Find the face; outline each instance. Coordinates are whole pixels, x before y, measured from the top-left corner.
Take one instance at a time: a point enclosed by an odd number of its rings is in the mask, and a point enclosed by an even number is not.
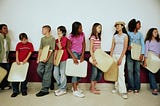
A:
[[[5,35],[8,33],[8,29],[7,26],[3,26],[1,32],[2,33]]]
[[[62,31],[59,29],[57,29],[57,33],[59,37],[62,37],[63,35]]]
[[[139,30],[141,27],[141,23],[137,23],[136,25],[136,29]]]
[[[102,29],[101,25],[98,25],[96,28],[97,33],[100,33]]]
[[[48,29],[46,28],[42,28],[42,34],[45,35],[48,33]]]
[[[82,25],[80,25],[78,29],[78,33],[82,33],[83,29],[82,30]]]
[[[152,35],[155,39],[156,38],[158,34],[158,30],[154,29],[156,30],[153,30]]]
[[[117,32],[122,31],[123,26],[119,24],[117,24],[116,27],[116,31],[119,31]]]
[[[24,38],[20,41],[24,44],[26,44],[28,41],[28,39]]]

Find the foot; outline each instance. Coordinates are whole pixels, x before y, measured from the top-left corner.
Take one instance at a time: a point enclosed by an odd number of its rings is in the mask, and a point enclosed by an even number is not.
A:
[[[128,95],[125,93],[124,93],[120,96],[124,99],[128,99]]]
[[[11,86],[7,86],[0,89],[4,90],[8,90],[11,89]]]
[[[112,92],[113,94],[114,92],[114,94],[118,92],[118,90],[117,89],[113,89]]]
[[[73,94],[73,95],[77,97],[84,98],[86,96],[78,91],[74,91]]]
[[[64,90],[60,90],[60,91],[55,93],[56,96],[60,96],[65,94],[68,93]]]
[[[93,89],[95,90],[89,90],[94,94],[100,94],[100,91]]]
[[[158,95],[158,90],[156,89],[155,88],[152,92],[153,95]]]
[[[18,93],[14,93],[10,96],[13,97],[15,97],[20,94]]]
[[[50,93],[48,92],[41,91],[35,95],[38,97],[44,96]]]
[[[22,92],[22,96],[26,96],[27,94],[27,92]]]
[[[58,89],[53,92],[56,93],[60,92],[60,89]]]
[[[131,93],[133,92],[133,90],[129,90],[126,92]]]
[[[134,93],[137,94],[139,93],[139,90],[134,90]]]
[[[79,88],[76,89],[81,93],[84,93],[82,92],[84,91]],[[74,92],[73,86],[71,90],[73,91],[71,92]]]

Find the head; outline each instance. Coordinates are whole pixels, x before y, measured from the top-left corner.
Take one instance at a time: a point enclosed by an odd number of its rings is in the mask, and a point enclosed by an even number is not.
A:
[[[23,44],[26,44],[28,42],[28,38],[26,33],[21,33],[20,32],[19,39]]]
[[[136,23],[136,27],[137,31],[140,30],[141,26],[141,22],[138,20]]]
[[[135,19],[133,19],[129,21],[128,25],[128,29],[130,32],[134,32],[136,30],[136,26],[137,24]]]
[[[51,32],[51,27],[48,25],[46,25],[42,27],[42,34],[45,35]]]
[[[159,42],[160,40],[158,30],[157,28],[153,28],[149,29],[149,31],[147,33],[145,40],[146,43],[147,40],[151,41],[153,37],[154,38]]]
[[[114,35],[117,34],[122,31],[122,33],[124,33],[128,35],[128,34],[125,27],[125,23],[120,21],[118,22],[116,22],[114,26],[115,26],[116,30],[116,33],[115,31]]]
[[[99,23],[94,23],[92,27],[91,37],[92,36],[96,36],[97,39],[97,35],[98,37],[101,41],[101,39],[102,25]]]
[[[6,24],[0,24],[0,33],[1,33],[5,35],[8,33],[8,28]]]
[[[66,32],[67,32],[65,27],[63,26],[59,26],[57,29],[57,33],[59,37],[66,36]]]
[[[82,24],[79,22],[74,22],[72,25],[72,30],[71,34],[74,36],[76,36],[82,33],[83,29],[82,31]]]

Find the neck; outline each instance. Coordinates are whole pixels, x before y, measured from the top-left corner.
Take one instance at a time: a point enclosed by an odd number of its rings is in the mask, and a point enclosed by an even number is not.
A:
[[[155,37],[152,37],[152,40],[155,41],[156,40]]]
[[[124,32],[120,31],[118,33],[119,35],[123,35],[121,34]]]
[[[48,33],[44,36],[49,37],[50,35],[50,33]]]

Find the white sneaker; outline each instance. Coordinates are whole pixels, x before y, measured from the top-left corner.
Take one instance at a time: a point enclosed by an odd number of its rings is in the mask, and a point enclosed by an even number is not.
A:
[[[119,91],[117,89],[113,89],[112,92],[113,93],[117,93]]]
[[[58,89],[53,92],[56,93],[57,93],[61,91],[62,90]]]
[[[74,96],[82,98],[86,96],[78,91],[74,91],[73,94]]]
[[[128,97],[126,93],[124,93],[120,96],[124,99],[128,99]]]
[[[64,90],[60,90],[59,92],[55,93],[56,96],[60,96],[65,94],[68,93]]]
[[[82,92],[84,91],[78,88],[77,89],[80,93],[84,93]],[[72,89],[71,89],[73,93],[74,91],[72,86]]]

